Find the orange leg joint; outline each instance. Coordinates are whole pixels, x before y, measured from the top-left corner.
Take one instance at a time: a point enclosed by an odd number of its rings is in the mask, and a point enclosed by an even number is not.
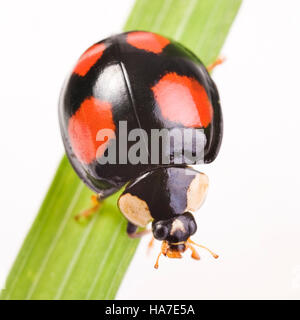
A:
[[[75,216],[75,220],[80,220],[81,218],[86,219],[90,218],[95,212],[97,212],[101,205],[100,199],[98,195],[92,195],[91,198],[92,206],[89,208],[81,212]]]
[[[218,58],[211,64],[206,68],[208,72],[210,72],[217,66],[221,64],[225,61],[225,58],[221,57]]]
[[[152,237],[148,244],[147,250],[147,254],[150,254],[150,252],[153,248],[155,239],[153,235],[152,236]]]

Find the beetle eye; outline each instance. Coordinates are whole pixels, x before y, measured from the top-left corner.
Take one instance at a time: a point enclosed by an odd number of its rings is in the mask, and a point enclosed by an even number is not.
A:
[[[197,228],[196,222],[193,220],[191,220],[188,225],[189,229],[189,234],[192,235],[196,232]]]
[[[166,239],[166,238],[168,235],[168,230],[167,226],[165,226],[161,224],[156,224],[155,226],[154,224],[153,231],[153,236],[158,240],[162,240]]]

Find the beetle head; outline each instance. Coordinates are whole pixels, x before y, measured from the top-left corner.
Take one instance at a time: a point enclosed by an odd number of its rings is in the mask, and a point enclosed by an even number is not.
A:
[[[185,251],[187,247],[186,243],[189,237],[195,233],[197,229],[197,226],[194,218],[192,214],[188,212],[167,220],[154,221],[152,225],[152,229],[154,238],[158,240],[162,240],[163,242],[168,248],[165,253],[168,257],[173,258],[180,258],[181,254],[180,253]]]
[[[154,267],[158,269],[158,262],[161,255],[162,254],[170,258],[180,258],[182,257],[181,253],[185,252],[189,248],[192,252],[191,257],[199,261],[200,256],[193,246],[194,245],[198,246],[209,251],[214,258],[218,258],[218,255],[202,245],[200,245],[191,240],[190,237],[192,235],[196,232],[197,226],[194,218],[192,214],[187,212],[174,218],[166,220],[156,221],[153,222],[152,227],[153,235],[155,239],[164,241],[162,243],[161,250],[158,256],[156,263]]]

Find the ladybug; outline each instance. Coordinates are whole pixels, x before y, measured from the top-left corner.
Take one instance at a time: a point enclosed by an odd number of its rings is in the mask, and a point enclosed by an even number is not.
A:
[[[145,228],[151,221],[153,237],[163,242],[155,267],[161,254],[171,258],[180,258],[182,252],[191,249],[193,258],[200,259],[193,245],[198,245],[189,238],[196,232],[197,227],[193,214],[199,209],[205,198],[209,181],[206,175],[193,169],[193,165],[201,163],[210,163],[216,158],[222,141],[223,124],[218,92],[209,72],[220,60],[207,69],[195,55],[181,44],[155,33],[142,31],[133,31],[112,36],[93,45],[83,53],[64,84],[59,102],[59,120],[64,145],[68,159],[81,180],[97,194],[92,198],[95,205],[81,214],[85,217],[96,211],[102,200],[124,187],[124,191],[118,199],[118,207],[128,221],[127,233],[131,238],[139,237],[148,232],[147,230],[138,231],[139,227]]]

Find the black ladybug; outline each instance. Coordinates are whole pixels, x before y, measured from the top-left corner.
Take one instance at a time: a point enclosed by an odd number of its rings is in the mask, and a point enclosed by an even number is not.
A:
[[[223,123],[218,91],[206,68],[194,54],[180,44],[155,33],[140,31],[134,31],[113,36],[95,44],[82,55],[66,82],[62,91],[59,109],[60,126],[67,155],[73,167],[79,176],[96,194],[94,207],[83,214],[88,215],[98,208],[100,199],[104,199],[127,184],[125,190],[118,200],[119,208],[129,222],[127,230],[130,237],[141,236],[146,231],[136,232],[138,227],[145,227],[151,220],[154,239],[163,240],[162,253],[170,257],[179,257],[189,247],[192,251],[192,257],[199,258],[189,237],[198,229],[192,213],[198,210],[204,200],[208,185],[208,179],[206,175],[191,168],[192,164],[212,162],[217,155],[221,144]]]

